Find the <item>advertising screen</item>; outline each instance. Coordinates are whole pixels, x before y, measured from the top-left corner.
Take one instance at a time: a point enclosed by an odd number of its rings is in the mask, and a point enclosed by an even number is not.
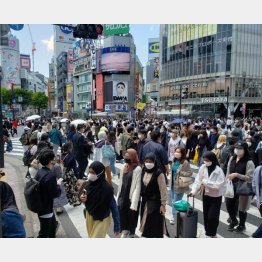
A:
[[[113,81],[113,101],[116,102],[120,102],[127,101],[128,87],[128,82],[124,81]]]
[[[105,48],[102,50],[101,57],[101,71],[104,72],[129,72],[130,70],[130,48],[128,47],[108,47],[110,48]]]
[[[217,24],[169,24],[168,27],[168,47],[171,47],[178,44],[189,41],[207,36],[216,34],[217,32]]]
[[[90,39],[81,39],[81,40],[74,42],[73,47],[73,54],[74,60],[76,60],[85,56],[87,56],[91,55],[91,49],[95,50],[95,47],[94,40]]]
[[[20,64],[21,68],[28,69],[30,69],[31,65],[30,60],[30,56],[20,56]]]

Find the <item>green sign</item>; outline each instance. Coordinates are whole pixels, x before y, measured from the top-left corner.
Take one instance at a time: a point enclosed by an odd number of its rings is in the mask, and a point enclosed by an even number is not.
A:
[[[124,34],[128,34],[129,32],[129,24],[104,24],[104,35],[111,35]]]

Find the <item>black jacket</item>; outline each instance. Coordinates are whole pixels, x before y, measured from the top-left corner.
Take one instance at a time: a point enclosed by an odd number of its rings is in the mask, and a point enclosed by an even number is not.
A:
[[[72,140],[73,144],[73,152],[77,160],[78,159],[87,159],[87,158],[91,151],[91,147],[87,142],[84,136],[78,132],[73,136]]]
[[[38,214],[39,216],[51,213],[53,212],[53,202],[54,198],[59,197],[61,193],[60,185],[59,187],[57,184],[56,177],[54,173],[52,173],[52,171],[46,167],[42,167],[37,173],[35,177],[36,180],[40,180],[41,177],[46,176],[41,180],[40,185],[40,193],[42,197],[42,200],[44,204],[44,209]],[[45,174],[49,173],[48,174],[48,175]]]

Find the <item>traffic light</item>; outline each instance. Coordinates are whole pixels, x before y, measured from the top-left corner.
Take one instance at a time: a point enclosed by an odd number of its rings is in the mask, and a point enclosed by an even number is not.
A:
[[[100,24],[79,24],[74,28],[73,33],[74,38],[97,39],[99,34],[100,36],[103,32],[103,26]]]

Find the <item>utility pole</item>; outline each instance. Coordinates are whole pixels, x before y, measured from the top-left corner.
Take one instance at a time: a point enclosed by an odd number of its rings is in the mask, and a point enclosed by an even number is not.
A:
[[[16,101],[14,99],[14,85],[15,84],[11,83],[11,95],[12,93],[11,98],[12,111],[13,117],[13,121],[15,118],[14,105]]]
[[[229,86],[227,86],[227,119],[229,117],[228,112],[229,114]]]
[[[3,132],[3,125],[2,108],[2,86],[1,88],[2,80],[2,68],[0,65],[0,168],[4,168],[4,149]]]

